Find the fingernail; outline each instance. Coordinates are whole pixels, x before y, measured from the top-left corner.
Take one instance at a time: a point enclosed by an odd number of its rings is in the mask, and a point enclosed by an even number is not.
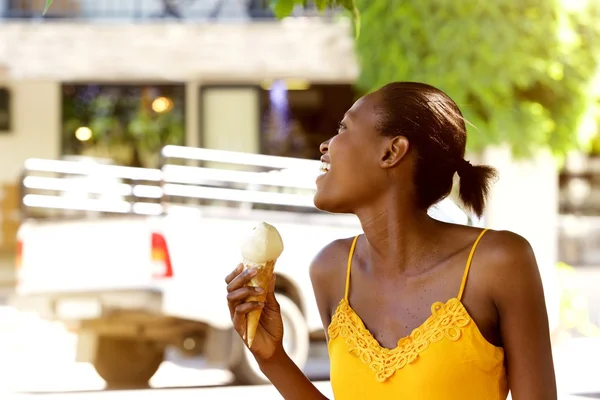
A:
[[[252,267],[251,269],[250,267],[248,274],[252,276],[256,275],[258,271],[256,267]]]
[[[264,293],[264,289],[260,287],[256,287],[255,290],[257,293]]]
[[[266,304],[263,302],[258,302],[258,306],[261,307],[262,307]]]

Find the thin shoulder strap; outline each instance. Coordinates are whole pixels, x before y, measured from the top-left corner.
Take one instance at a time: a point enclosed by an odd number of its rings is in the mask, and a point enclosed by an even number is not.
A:
[[[484,229],[479,235],[473,245],[470,252],[466,265],[461,284],[458,297],[459,302],[462,298],[462,297],[466,284],[472,261],[475,251],[480,241],[484,235],[489,229]]]
[[[347,302],[348,300],[349,291],[350,283],[350,277],[352,262],[354,252],[359,235],[358,235],[354,237],[354,238],[349,252],[347,264],[347,274],[346,278],[345,293],[344,298]]]

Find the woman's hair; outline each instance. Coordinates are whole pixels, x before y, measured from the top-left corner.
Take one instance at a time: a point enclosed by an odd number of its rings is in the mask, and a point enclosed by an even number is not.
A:
[[[454,173],[458,173],[460,179],[459,194],[461,200],[467,208],[478,216],[483,214],[491,180],[497,176],[495,168],[484,165],[472,165],[464,159],[466,143],[466,126],[465,121],[458,107],[450,97],[440,90],[426,84],[410,82],[394,82],[384,86],[379,90],[380,98],[377,111],[379,115],[378,131],[384,136],[405,136],[416,153],[414,184],[416,188],[418,206],[426,209],[448,195],[452,189]]]

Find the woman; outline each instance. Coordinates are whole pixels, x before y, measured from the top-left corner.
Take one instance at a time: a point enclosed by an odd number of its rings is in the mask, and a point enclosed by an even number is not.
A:
[[[316,208],[333,213],[353,213],[360,219],[364,235],[331,242],[316,256],[310,268],[312,284],[327,337],[331,368],[331,383],[336,400],[357,399],[446,399],[475,400],[505,399],[509,389],[514,400],[551,400],[557,398],[547,314],[539,271],[531,247],[525,239],[511,232],[486,230],[440,222],[429,217],[426,209],[450,193],[455,172],[460,178],[460,197],[465,206],[481,217],[488,188],[495,171],[489,166],[474,166],[464,159],[466,140],[465,122],[458,107],[446,94],[431,86],[419,83],[396,82],[389,84],[357,101],[345,115],[335,136],[321,145],[324,173],[317,179]],[[282,323],[272,285],[265,304],[246,302],[245,298],[261,290],[244,286],[255,273],[239,265],[227,278],[229,306],[235,329],[242,335],[245,330],[245,316],[251,309],[264,308],[252,350],[260,368],[286,399],[325,399],[287,355],[282,346]]]

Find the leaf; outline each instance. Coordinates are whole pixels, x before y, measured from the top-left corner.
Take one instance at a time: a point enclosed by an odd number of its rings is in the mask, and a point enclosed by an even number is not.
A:
[[[42,15],[45,15],[49,9],[53,2],[53,0],[46,0],[45,6],[43,11]]]
[[[293,0],[271,0],[271,6],[276,17],[280,19],[287,17],[291,14],[297,1]]]
[[[328,7],[334,8],[336,6],[342,6],[345,10],[350,11],[353,22],[355,34],[355,38],[359,37],[361,25],[360,13],[358,8],[356,5],[355,0],[314,0],[315,5],[320,12],[322,12]],[[271,0],[270,3],[271,8],[278,19],[282,19],[291,15],[296,4],[300,4],[305,5],[306,0]]]
[[[355,39],[358,39],[360,35],[361,24],[361,20],[360,13],[357,7],[354,5],[352,10],[354,26],[355,35]]]
[[[350,13],[354,24],[355,39],[359,37],[361,24],[360,14],[359,10],[356,5],[355,0],[327,0],[333,6],[337,5],[341,6]]]
[[[327,0],[314,0],[316,6],[318,10],[322,12],[323,11],[327,8],[329,1]]]

